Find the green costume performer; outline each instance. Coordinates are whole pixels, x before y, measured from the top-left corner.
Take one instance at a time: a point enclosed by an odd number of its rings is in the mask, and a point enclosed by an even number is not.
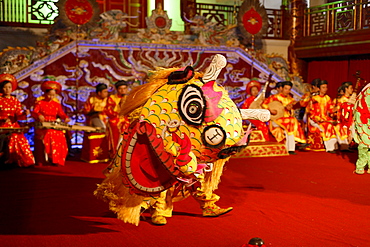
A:
[[[370,164],[370,113],[369,109],[370,105],[370,84],[365,86],[357,97],[354,108],[354,119],[355,133],[354,138],[355,142],[359,144],[358,149],[358,159],[356,163],[356,169],[354,172],[358,174],[364,174],[365,172],[364,168],[368,164]],[[370,169],[368,169],[367,173],[370,173]]]

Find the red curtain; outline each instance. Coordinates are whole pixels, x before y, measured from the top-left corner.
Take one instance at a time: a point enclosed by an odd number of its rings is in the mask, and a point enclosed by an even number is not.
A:
[[[307,82],[309,83],[316,78],[320,78],[328,81],[328,94],[331,98],[335,98],[337,94],[337,89],[343,82],[347,81],[351,81],[354,86],[357,79],[355,75],[358,70],[360,74],[362,86],[364,85],[365,81],[368,82],[370,81],[370,59],[345,59],[347,60],[329,61],[313,61],[308,63],[308,73]],[[362,88],[360,86],[359,90]]]
[[[338,61],[315,61],[309,62],[308,67],[308,75],[307,82],[310,83],[313,79],[318,78],[328,81],[328,94],[333,100],[337,95],[337,90],[340,85],[348,79],[349,61],[347,60],[342,60]],[[353,81],[355,80],[350,80]]]
[[[369,71],[370,65],[370,59],[359,59],[355,60],[350,60],[348,76],[348,80],[353,82],[355,86],[355,83],[357,79],[355,75],[357,71],[359,71],[361,80],[360,81],[361,85],[358,89],[358,91],[363,87],[366,82],[370,82],[370,69]]]

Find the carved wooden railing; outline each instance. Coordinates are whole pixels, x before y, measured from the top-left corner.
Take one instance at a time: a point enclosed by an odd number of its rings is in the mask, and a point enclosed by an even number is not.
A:
[[[351,31],[370,28],[370,2],[366,0],[353,0],[349,1],[338,1],[306,9],[305,14],[303,34],[305,36],[314,36],[347,31]]]
[[[54,20],[58,15],[58,11],[55,0],[34,0],[31,4],[25,0],[14,0],[10,1],[0,0],[0,26],[16,26],[39,27],[47,27],[54,22]],[[236,15],[239,10],[239,6],[222,5],[212,4],[196,3],[197,15],[201,15],[213,21],[226,26],[236,22]],[[282,39],[284,34],[283,25],[283,14],[282,10],[276,9],[266,9],[268,17],[268,30],[264,37],[272,39]],[[145,13],[146,5],[142,4],[140,6],[128,7],[118,5],[110,6],[118,9],[122,9],[130,15],[134,15],[140,12]],[[132,24],[139,24],[139,28],[145,28],[145,17],[141,16],[138,20],[134,19]],[[100,7],[103,12],[108,10],[105,5],[105,1],[101,0],[97,0]],[[137,32],[137,28],[128,27],[123,31],[128,32]]]
[[[214,4],[197,3],[196,6],[197,11],[197,15],[203,16],[212,21],[226,26],[227,25],[236,23],[236,14],[239,10],[239,6],[222,5]],[[266,9],[267,14],[268,18],[268,30],[264,37],[264,38],[275,39],[284,39],[284,30],[283,11],[279,9]]]
[[[59,13],[58,6],[57,7],[58,0],[0,0],[0,26],[30,27],[39,28],[47,28],[54,23],[54,20],[58,17]],[[111,1],[103,0],[96,0],[96,1],[102,13],[112,9],[119,9],[131,16],[138,16],[138,18],[129,19],[131,23],[135,27],[127,26],[122,32],[132,32],[136,33],[138,28],[145,28],[145,17],[147,16],[139,13],[147,13],[147,5],[146,1],[140,1],[143,3],[139,3],[135,0],[109,0]]]

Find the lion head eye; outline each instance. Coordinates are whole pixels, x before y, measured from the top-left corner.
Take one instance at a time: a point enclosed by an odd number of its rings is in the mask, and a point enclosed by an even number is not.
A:
[[[223,128],[217,125],[210,125],[212,126],[207,126],[204,130],[202,134],[202,139],[204,144],[209,147],[213,148],[217,148],[222,146],[225,144],[226,138],[226,133]]]
[[[188,85],[184,87],[184,88],[179,98],[178,104],[179,112],[184,121],[189,124],[196,125],[200,125],[203,121],[205,113],[206,107],[206,102],[202,92],[201,88],[195,85]]]

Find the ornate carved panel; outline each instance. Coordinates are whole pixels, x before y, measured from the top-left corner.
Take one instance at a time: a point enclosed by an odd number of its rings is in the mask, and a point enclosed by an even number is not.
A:
[[[314,35],[320,35],[326,33],[327,27],[327,16],[326,12],[319,12],[317,13],[311,14],[311,34]]]

